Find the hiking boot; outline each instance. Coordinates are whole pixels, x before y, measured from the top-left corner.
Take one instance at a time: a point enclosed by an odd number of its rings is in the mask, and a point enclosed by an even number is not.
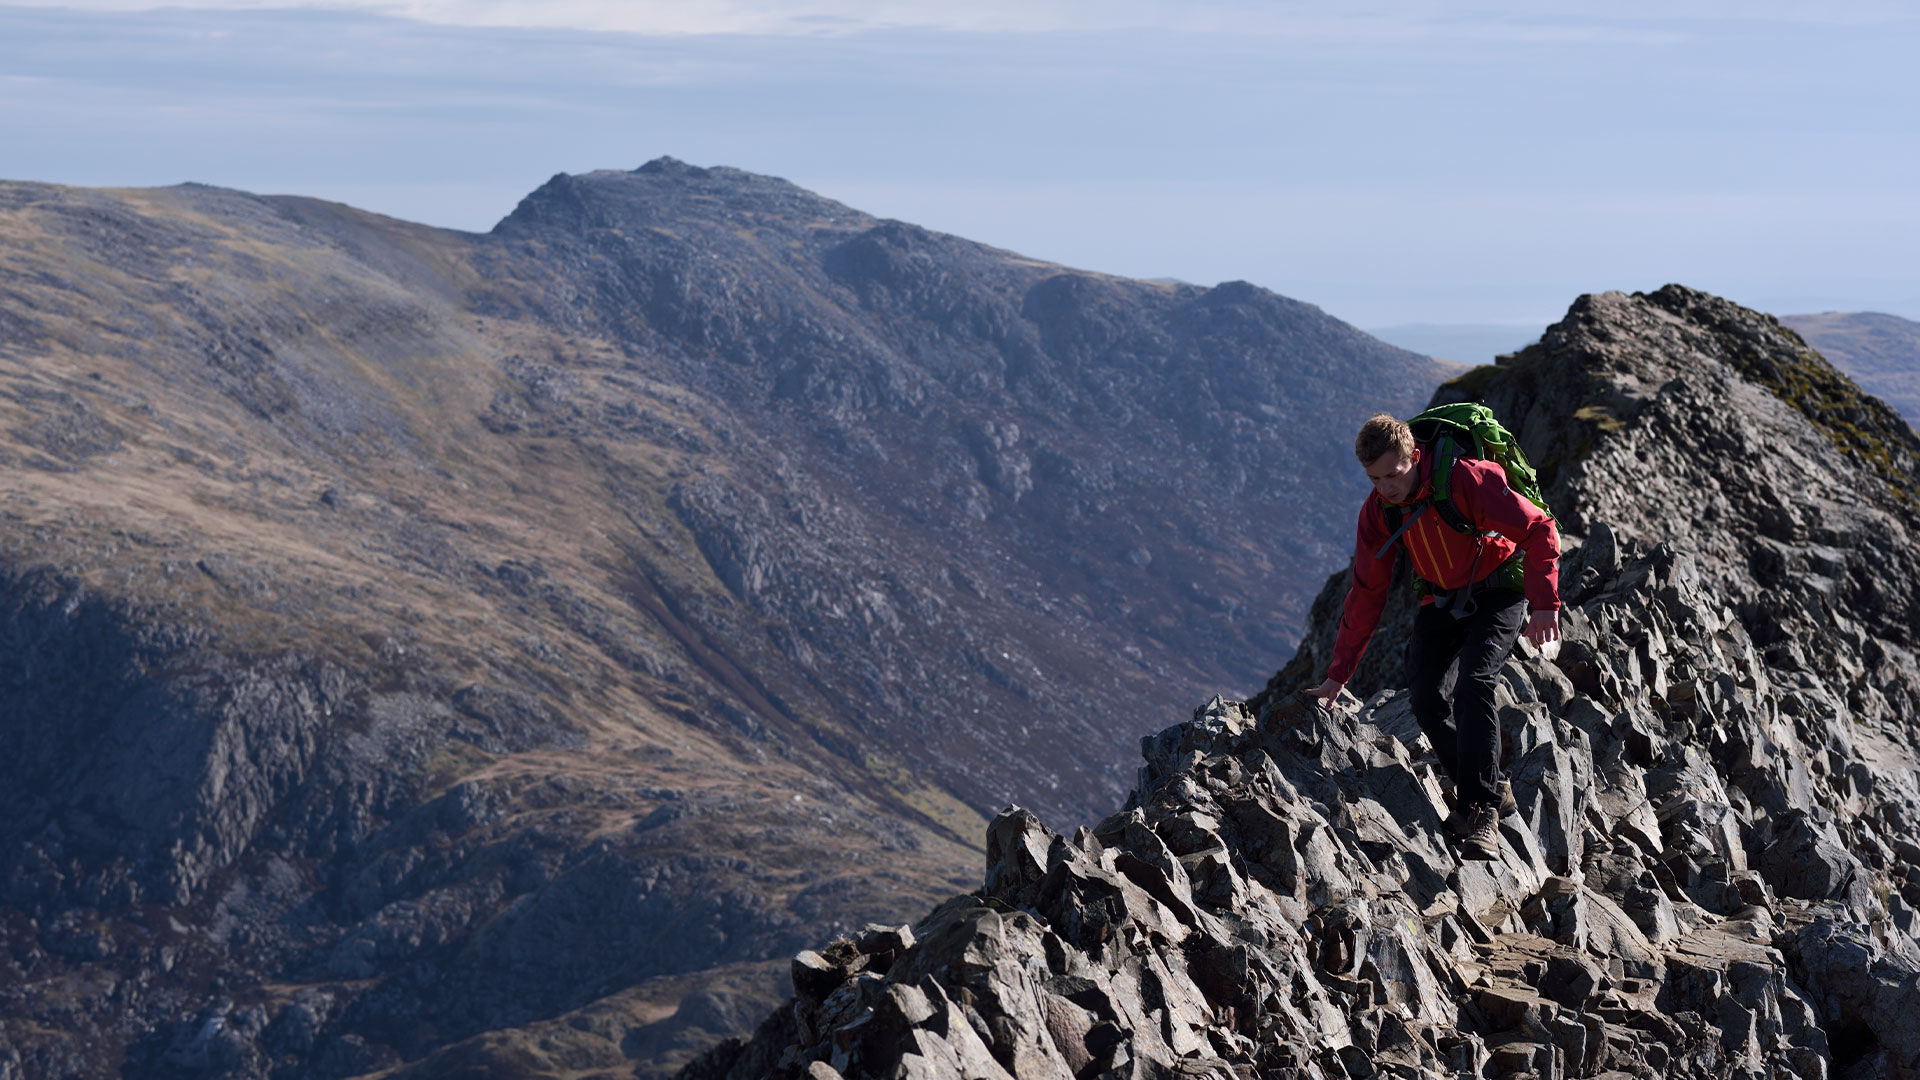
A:
[[[1470,808],[1456,804],[1443,822],[1443,829],[1446,835],[1456,840],[1463,839],[1469,832],[1471,819]],[[1517,813],[1517,803],[1514,799],[1510,780],[1502,779],[1499,784],[1497,790],[1499,796],[1498,817],[1504,817],[1509,814]]]
[[[1490,805],[1478,805],[1468,809],[1466,834],[1460,842],[1462,857],[1469,860],[1489,861],[1498,859],[1500,853],[1499,816],[1495,807]]]

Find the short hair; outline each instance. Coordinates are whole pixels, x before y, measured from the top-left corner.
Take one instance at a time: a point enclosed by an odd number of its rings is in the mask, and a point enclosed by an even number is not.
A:
[[[1403,459],[1411,459],[1415,448],[1415,440],[1408,424],[1386,413],[1376,413],[1361,426],[1355,442],[1355,452],[1362,466],[1370,466],[1389,451],[1397,451]]]

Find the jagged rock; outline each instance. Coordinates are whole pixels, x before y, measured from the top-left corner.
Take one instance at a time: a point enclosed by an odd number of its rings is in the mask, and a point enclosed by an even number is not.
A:
[[[795,956],[792,964],[791,975],[796,994],[805,1000],[822,1001],[842,983],[848,973],[818,953],[811,950],[804,950]]]
[[[1835,836],[1831,825],[1820,826],[1805,812],[1797,812],[1783,822],[1777,822],[1775,839],[1760,853],[1760,867],[1768,883],[1782,895],[1810,900],[1847,899],[1859,910],[1873,903],[1867,892],[1867,874]]]
[[[1909,936],[1885,940],[1843,913],[1815,908],[1806,922],[1786,935],[1781,946],[1790,959],[1796,984],[1804,989],[1831,1053],[1847,1065],[1872,1057],[1875,1070],[1883,1075],[1904,1076],[1920,1075],[1920,1027],[1912,1019],[1920,1014],[1920,951]]]
[[[1539,986],[1541,993],[1566,1008],[1577,1012],[1582,1011],[1607,978],[1605,972],[1591,960],[1582,956],[1556,955],[1549,960],[1547,969]]]

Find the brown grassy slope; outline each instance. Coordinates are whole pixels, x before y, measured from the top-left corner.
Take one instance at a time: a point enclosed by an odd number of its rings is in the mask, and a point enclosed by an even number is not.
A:
[[[677,694],[673,680],[644,669],[692,661],[658,604],[636,593],[641,572],[688,591],[720,589],[664,502],[670,483],[726,465],[676,447],[672,433],[699,431],[712,410],[683,388],[657,382],[603,342],[439,306],[416,274],[408,288],[333,247],[300,246],[297,226],[197,213],[174,192],[56,194],[55,199],[99,201],[74,215],[109,234],[131,214],[168,235],[144,266],[103,241],[92,259],[74,260],[76,227],[57,237],[30,211],[0,218],[13,312],[33,312],[33,345],[8,349],[0,423],[8,434],[5,497],[18,525],[3,537],[21,563],[60,558],[95,582],[212,622],[225,642],[256,651],[302,648],[351,665],[372,659],[359,629],[396,626],[449,670],[483,683],[501,662],[524,663],[577,707],[570,713],[596,743],[631,752],[664,743],[723,760],[733,752],[659,705]],[[538,419],[550,404],[504,373],[525,357],[566,357],[568,385],[548,392],[598,405],[639,401],[644,419],[620,441],[544,437]],[[450,296],[475,281],[456,235],[382,221],[409,241],[418,262]],[[610,657],[551,603],[531,606],[512,586],[522,578],[557,583],[642,655]],[[198,353],[199,373],[179,360]]]
[[[912,915],[965,864],[980,821],[952,797],[884,767],[852,772],[784,714],[761,709],[758,724],[786,726],[780,754],[715,717],[715,703],[752,697],[715,674],[717,665],[651,593],[668,589],[683,603],[725,593],[664,502],[671,483],[719,467],[685,445],[718,437],[703,425],[716,411],[597,339],[462,312],[451,300],[476,283],[463,237],[359,215],[389,247],[359,254],[322,242],[260,201],[203,190],[93,192],[13,184],[0,193],[0,558],[16,572],[40,568],[208,637],[222,651],[259,657],[297,652],[382,681],[423,678],[473,706],[426,740],[410,786],[418,804],[461,785],[479,785],[502,799],[502,819],[474,832],[470,845],[513,844],[530,829],[559,837],[563,849],[627,843],[636,825],[664,808],[714,806],[649,858],[706,845],[743,853],[704,887],[750,890],[769,912],[837,879],[828,919]],[[563,405],[632,414],[630,438],[598,441],[543,435],[540,419]],[[308,982],[266,954],[209,957],[270,1001],[297,993]],[[511,373],[534,358],[566,358],[566,385],[531,388]],[[54,982],[24,980],[14,1001],[56,1007]],[[873,851],[888,851],[884,873],[860,867]],[[348,728],[373,722],[365,714],[338,717]],[[199,782],[219,784],[210,763]]]

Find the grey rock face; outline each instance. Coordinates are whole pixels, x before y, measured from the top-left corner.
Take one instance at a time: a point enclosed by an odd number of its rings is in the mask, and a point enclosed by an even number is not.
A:
[[[1068,837],[1014,807],[990,825],[985,883],[914,926],[912,945],[875,966],[852,938],[818,954],[784,1019],[689,1066],[685,1077],[1090,1077],[1920,1077],[1920,944],[1913,935],[1920,814],[1913,654],[1915,506],[1881,466],[1913,455],[1866,409],[1847,427],[1794,393],[1825,378],[1817,360],[1764,317],[1673,286],[1654,295],[1586,297],[1542,342],[1476,382],[1556,471],[1551,489],[1568,531],[1566,645],[1552,664],[1523,647],[1502,672],[1501,715],[1519,810],[1503,818],[1500,860],[1462,863],[1441,832],[1446,785],[1395,688],[1333,713],[1296,696],[1331,628],[1316,626],[1295,663],[1250,704],[1213,700],[1188,722],[1145,739],[1138,787],[1122,812]],[[1344,576],[1335,577],[1315,610],[1336,613]],[[1771,573],[1761,551],[1777,551],[1795,573]]]
[[[182,641],[73,583],[40,573],[0,584],[6,647],[1,669],[14,684],[46,681],[48,692],[10,701],[14,713],[0,735],[0,788],[39,797],[13,801],[1,833],[18,857],[4,885],[6,901],[32,911],[54,897],[88,897],[95,906],[184,903],[239,857],[273,814],[311,780],[325,715],[358,687],[345,671],[290,655],[249,663],[200,642]],[[133,673],[146,665],[172,667],[177,672],[140,680]],[[320,769],[334,775],[348,762],[338,761]],[[340,841],[337,836],[313,838],[317,846]],[[72,665],[70,657],[85,655],[92,664]]]

